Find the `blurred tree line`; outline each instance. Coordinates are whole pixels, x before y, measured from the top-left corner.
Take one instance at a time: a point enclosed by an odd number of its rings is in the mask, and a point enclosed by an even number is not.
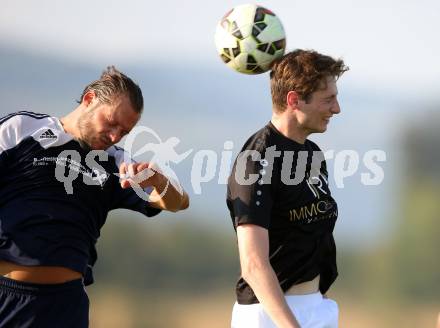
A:
[[[403,174],[401,183],[397,222],[397,230],[392,246],[390,265],[397,285],[399,295],[406,299],[414,299],[423,302],[433,302],[440,306],[440,146],[440,129],[438,128],[440,120],[439,108],[435,108],[431,111],[423,114],[422,119],[413,121],[403,137],[403,149],[405,155],[403,159]]]
[[[102,231],[102,236],[98,244],[98,263],[95,270],[96,281],[100,284],[117,284],[121,287],[134,293],[142,293],[147,291],[151,293],[159,292],[167,289],[171,291],[199,293],[229,284],[232,294],[234,278],[238,278],[239,269],[235,236],[231,225],[231,230],[229,234],[214,225],[200,224],[201,220],[185,218],[185,214],[175,214],[163,212],[153,220],[134,217],[129,214],[125,216],[119,215],[110,217],[110,222],[107,222]]]
[[[409,123],[408,127],[401,132],[401,147],[393,154],[399,157],[393,159],[395,164],[399,161],[401,165],[398,184],[393,190],[392,199],[396,202],[390,205],[393,210],[393,217],[383,219],[392,220],[393,228],[387,242],[379,245],[372,249],[352,252],[346,249],[340,252],[339,260],[340,276],[336,285],[342,289],[361,296],[373,302],[386,303],[392,302],[435,305],[440,309],[440,148],[440,131],[438,127],[440,120],[440,115],[437,110],[431,112],[423,113]]]

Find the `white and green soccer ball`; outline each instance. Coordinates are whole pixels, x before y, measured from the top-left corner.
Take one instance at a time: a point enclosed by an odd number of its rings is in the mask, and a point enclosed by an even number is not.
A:
[[[277,58],[281,57],[284,53],[286,44],[285,37],[285,33],[281,22],[275,14],[266,8],[253,4],[245,4],[237,6],[228,12],[221,20],[218,24],[215,35],[215,42],[218,53],[225,64],[229,67],[241,73],[250,74],[257,74],[267,72],[270,68],[270,64]]]

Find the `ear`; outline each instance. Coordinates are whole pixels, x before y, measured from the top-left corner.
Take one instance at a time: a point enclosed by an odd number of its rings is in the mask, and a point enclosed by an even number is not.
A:
[[[296,108],[298,104],[299,98],[297,92],[293,91],[289,91],[286,96],[286,101],[287,107],[289,107]]]
[[[86,107],[90,105],[96,97],[96,95],[94,91],[89,91],[85,93],[82,100],[82,103],[86,105]]]

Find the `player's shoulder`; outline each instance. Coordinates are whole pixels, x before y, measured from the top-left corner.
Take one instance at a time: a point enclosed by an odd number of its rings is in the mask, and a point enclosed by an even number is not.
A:
[[[50,115],[26,111],[20,111],[18,112],[8,114],[0,118],[0,135],[2,143],[0,148],[3,150],[10,149],[14,147],[27,138],[33,138],[45,147],[65,140],[66,138],[59,139],[58,136],[62,131],[62,127],[58,120]]]
[[[36,133],[42,129],[46,127],[50,127],[56,131],[62,131],[61,125],[57,119],[47,114],[38,113],[26,111],[20,111],[18,112],[10,113],[0,119],[0,130],[3,134],[5,133],[10,136],[14,135],[17,139],[17,140]]]
[[[16,127],[24,125],[38,125],[42,123],[42,121],[51,118],[51,116],[47,114],[33,112],[27,111],[19,111],[17,112],[10,113],[0,118],[0,126],[5,126]]]
[[[268,126],[267,125],[257,131],[249,137],[243,146],[241,150],[241,151],[252,150],[262,151],[268,147],[272,146],[271,141],[271,132]]]

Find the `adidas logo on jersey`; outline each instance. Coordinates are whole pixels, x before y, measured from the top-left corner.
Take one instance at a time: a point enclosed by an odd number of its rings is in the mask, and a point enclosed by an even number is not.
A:
[[[41,134],[39,138],[41,139],[39,140],[44,139],[56,139],[57,137],[53,132],[51,129],[46,130],[44,133]]]

